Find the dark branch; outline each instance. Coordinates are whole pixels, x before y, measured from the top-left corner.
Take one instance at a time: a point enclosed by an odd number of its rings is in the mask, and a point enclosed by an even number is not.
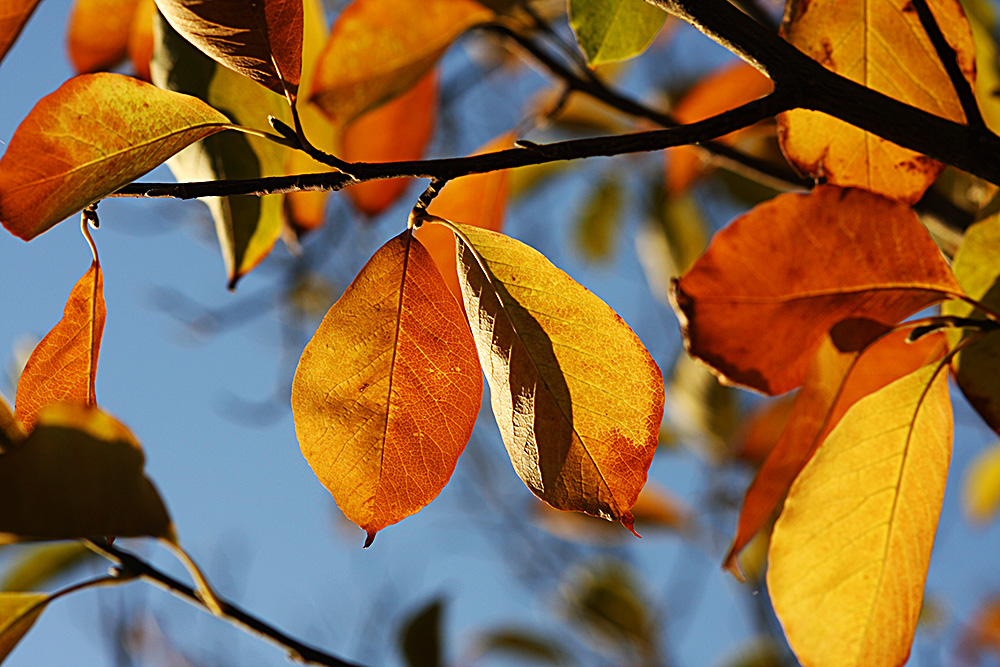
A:
[[[287,650],[294,659],[330,667],[360,667],[356,664],[348,662],[304,644],[226,601],[219,600],[223,614],[244,627],[280,645]],[[91,541],[90,545],[108,558],[119,563],[124,575],[138,576],[152,581],[199,606],[206,607],[204,603],[193,588],[167,575],[133,554],[103,542]]]
[[[985,130],[985,123],[980,110],[972,87],[962,72],[956,52],[947,41],[926,0],[912,0],[920,21],[951,81],[964,112],[967,124],[980,130]]]

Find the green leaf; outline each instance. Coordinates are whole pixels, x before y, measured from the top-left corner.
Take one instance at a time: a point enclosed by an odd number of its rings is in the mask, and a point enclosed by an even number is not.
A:
[[[639,55],[649,46],[667,19],[664,11],[642,0],[569,0],[570,24],[591,66],[623,60]]]
[[[191,45],[158,15],[155,24],[155,46],[152,67],[153,80],[158,86],[197,97],[223,112],[237,124],[267,131],[267,115],[291,121],[287,105],[281,96],[226,67],[221,66]],[[225,263],[230,288],[268,254],[281,234],[284,224],[284,195],[238,196],[205,199],[214,220]],[[284,175],[289,153],[287,148],[260,137],[225,132],[194,144],[170,160],[168,165],[179,181],[195,181],[255,178]]]

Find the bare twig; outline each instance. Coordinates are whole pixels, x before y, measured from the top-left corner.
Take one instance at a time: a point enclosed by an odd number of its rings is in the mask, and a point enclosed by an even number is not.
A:
[[[346,661],[309,646],[291,637],[233,604],[221,599],[217,599],[221,616],[283,647],[293,659],[306,663],[335,667],[360,667],[356,664]],[[196,591],[191,587],[162,572],[137,556],[112,545],[95,541],[89,541],[88,545],[97,552],[109,559],[118,563],[123,573],[128,576],[136,576],[150,581],[193,604],[208,609]]]
[[[964,75],[959,64],[956,52],[946,39],[926,0],[913,0],[912,3],[924,29],[936,50],[937,54],[951,81],[964,112],[967,124],[980,130],[986,130],[985,123],[980,110],[972,87]]]

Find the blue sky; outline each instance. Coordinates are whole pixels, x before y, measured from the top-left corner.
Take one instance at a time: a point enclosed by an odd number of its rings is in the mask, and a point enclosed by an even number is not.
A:
[[[104,271],[108,316],[97,386],[100,405],[129,425],[145,447],[148,473],[163,495],[184,544],[222,594],[295,636],[349,659],[369,664],[399,664],[394,637],[400,620],[437,596],[445,598],[450,659],[466,657],[476,634],[497,626],[517,626],[550,633],[592,664],[605,664],[580,636],[567,633],[558,611],[562,592],[589,557],[616,557],[631,564],[650,605],[665,610],[661,625],[678,666],[714,664],[753,636],[751,596],[718,567],[726,545],[710,541],[707,549],[672,535],[653,534],[612,549],[580,547],[553,540],[530,521],[532,500],[507,463],[487,409],[449,487],[427,509],[380,533],[371,549],[361,550],[364,534],[344,521],[298,451],[286,394],[294,362],[306,338],[288,332],[278,307],[288,254],[283,247],[230,294],[205,207],[196,202],[117,200],[101,203],[101,229],[95,233]],[[8,661],[8,665],[116,665],[109,639],[115,619],[152,618],[181,649],[205,664],[286,664],[281,652],[143,583],[90,591],[57,601],[46,613]],[[549,189],[522,200],[510,213],[507,232],[533,245],[612,305],[640,335],[664,370],[670,368],[679,341],[676,319],[650,295],[627,233],[609,264],[589,264],[574,247],[572,227],[587,177],[607,169],[640,171],[648,157],[589,163]],[[89,250],[72,220],[28,243],[0,233],[0,363],[13,364],[17,348],[40,337],[59,319],[67,293],[89,265]],[[945,610],[944,638],[951,641],[984,592],[1000,590],[995,554],[1000,553],[1000,524],[972,530],[961,516],[957,484],[971,457],[994,437],[965,405],[959,402],[952,471],[927,591]],[[0,141],[6,143],[33,104],[71,75],[63,44],[69,0],[45,0],[0,69]],[[318,268],[339,292],[378,246],[404,228],[407,202],[368,225],[342,203],[333,205],[329,229],[309,245],[330,244]],[[519,120],[502,93],[508,83],[525,96],[542,83],[537,76],[510,77],[501,72],[462,96],[444,120],[459,123],[451,143],[436,148],[442,153],[469,151]],[[697,508],[713,487],[705,466],[683,451],[658,453],[650,477]],[[679,81],[705,71],[725,56],[698,35],[683,33],[663,54]],[[193,329],[163,309],[165,293],[189,312],[221,315],[215,329]],[[141,540],[123,543],[179,576],[184,574],[167,553]],[[920,635],[912,664],[938,665],[937,638]],[[699,192],[705,207],[720,223],[735,211],[710,188]],[[456,82],[467,57],[459,48],[444,73]],[[735,516],[699,517],[729,531]],[[625,79],[640,88],[658,79],[639,72]],[[624,224],[633,232],[640,218],[631,210]],[[144,179],[171,180],[162,167]],[[162,664],[156,656],[146,656],[144,664]]]

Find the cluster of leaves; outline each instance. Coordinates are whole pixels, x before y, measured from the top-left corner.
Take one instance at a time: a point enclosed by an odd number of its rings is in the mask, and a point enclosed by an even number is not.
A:
[[[432,178],[401,232],[377,251],[326,315],[301,357],[291,391],[300,450],[346,516],[367,532],[367,547],[378,531],[426,507],[449,481],[479,414],[485,374],[499,431],[516,474],[545,503],[634,526],[633,512],[657,445],[664,408],[663,375],[640,340],[614,311],[535,250],[501,233],[509,167],[562,160],[560,148],[499,137],[475,157],[421,163],[435,119],[437,63],[454,40],[474,26],[515,34],[527,29],[518,4],[431,0],[408,12],[388,0],[352,0],[328,32],[322,8],[315,1],[120,0],[120,25],[93,43],[100,3],[79,1],[71,21],[70,49],[79,74],[34,106],[0,160],[0,222],[27,241],[82,209],[85,234],[101,198],[118,195],[199,197],[208,194],[230,286],[263,260],[283,233],[291,239],[323,224],[326,191],[344,188],[360,213],[377,215],[404,194],[409,176]],[[779,113],[776,132],[783,156],[816,187],[767,199],[728,225],[694,261],[678,261],[670,291],[689,352],[724,381],[773,396],[799,388],[780,435],[748,488],[726,566],[739,574],[737,555],[780,512],[770,541],[768,588],[790,644],[805,665],[903,664],[910,652],[948,471],[953,432],[947,370],[990,427],[1000,431],[1000,395],[994,378],[1000,354],[999,215],[985,215],[967,231],[951,266],[913,208],[945,167],[938,161],[820,112],[794,108]],[[37,347],[20,380],[13,413],[2,403],[0,533],[14,539],[88,539],[99,549],[104,536],[150,536],[178,542],[163,504],[142,471],[142,452],[126,428],[97,408],[94,383],[104,312],[96,248],[92,267],[71,293],[64,318]],[[987,132],[996,125],[1000,106],[976,78],[974,29],[958,0],[890,1],[869,12],[867,3],[788,0],[781,35],[831,71],[935,116]],[[686,17],[686,2],[570,0],[570,22],[590,66],[637,56],[656,38],[667,16],[656,4]],[[773,95],[771,79],[742,64],[705,81],[676,106],[674,119],[690,124]],[[683,193],[705,171],[698,153],[676,149],[665,173],[668,191]],[[11,649],[49,597],[32,597],[12,606],[0,645]],[[701,138],[723,149],[759,140],[761,127],[725,128]],[[994,461],[974,487],[980,514],[989,516],[999,502]],[[129,189],[124,187],[164,161],[186,184]],[[20,2],[0,29],[1,57],[38,2]],[[596,211],[616,208],[614,185],[596,191]],[[103,73],[128,55],[138,76]],[[569,157],[605,154],[606,146],[587,144]],[[210,608],[223,609],[203,581],[200,593]],[[941,314],[908,319],[942,301]],[[657,148],[639,138],[630,151]]]

